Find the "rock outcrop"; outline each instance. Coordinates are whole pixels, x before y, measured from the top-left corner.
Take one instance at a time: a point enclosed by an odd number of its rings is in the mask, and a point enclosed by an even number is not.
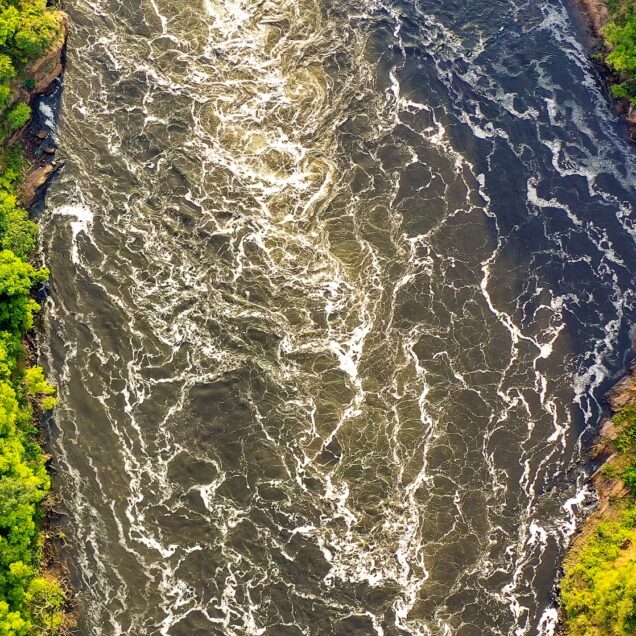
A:
[[[28,124],[23,128],[17,131],[7,142],[8,147],[19,140],[24,142],[26,154],[31,164],[20,187],[19,191],[21,202],[27,208],[31,206],[45,189],[52,176],[62,167],[64,161],[54,161],[55,147],[48,142],[49,133],[40,129],[31,139],[25,139],[25,134],[29,126]],[[26,73],[33,83],[33,88],[28,90],[22,86],[15,86],[14,91],[14,102],[21,101],[32,103],[37,96],[46,92],[57,78],[61,75],[64,67],[64,52],[68,31],[68,16],[61,12],[61,30],[59,35],[49,48],[44,55],[26,67]],[[38,153],[38,146],[42,146]]]
[[[590,25],[593,31],[597,36],[601,35],[602,28],[607,24],[609,17],[608,7],[603,0],[581,0],[582,3],[586,11]]]
[[[27,173],[20,187],[20,196],[22,204],[27,208],[33,205],[42,189],[47,185],[55,173],[63,166],[63,162],[52,162],[39,166],[33,166]]]
[[[611,418],[604,421],[590,450],[591,459],[597,460],[602,459],[604,464],[591,476],[591,481],[595,489],[599,503],[598,507],[585,521],[572,542],[565,559],[565,563],[576,561],[577,555],[600,522],[610,518],[616,503],[628,496],[631,492],[619,476],[621,470],[611,470],[620,465],[620,453],[616,452],[614,442],[619,434],[619,429]],[[613,415],[626,407],[636,405],[636,364],[629,374],[619,382],[608,392],[607,396]]]
[[[46,53],[40,58],[28,66],[26,70],[29,76],[33,78],[35,85],[31,92],[31,97],[44,92],[63,71],[63,54],[67,36],[68,28],[68,15],[62,12],[61,17],[61,31],[59,36]]]

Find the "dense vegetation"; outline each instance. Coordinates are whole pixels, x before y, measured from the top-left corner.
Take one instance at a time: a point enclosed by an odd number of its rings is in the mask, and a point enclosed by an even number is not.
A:
[[[593,527],[593,532],[567,560],[561,588],[561,596],[569,634],[576,636],[624,636],[636,634],[636,406],[627,406],[614,415],[613,420],[620,432],[614,443],[616,454],[603,470],[610,479],[621,479],[631,493],[613,502],[604,518]]]
[[[17,146],[7,147],[5,142],[11,133],[25,125],[31,117],[30,107],[24,101],[35,80],[29,77],[28,63],[41,56],[60,31],[59,13],[46,8],[46,0],[0,0],[0,136],[5,143],[0,151],[0,636],[44,635],[58,633],[64,621],[62,610],[64,598],[59,585],[41,572],[42,538],[37,526],[43,515],[42,503],[50,486],[42,451],[36,440],[37,430],[33,423],[38,411],[53,408],[55,390],[46,382],[41,367],[27,367],[22,339],[32,326],[34,313],[40,308],[31,297],[33,288],[47,279],[47,271],[35,269],[29,262],[37,243],[37,228],[17,202],[16,189],[22,176],[22,154]]]
[[[611,86],[615,97],[622,98],[627,97],[636,105],[636,6],[632,0],[610,0],[608,4],[610,20],[604,29],[604,37],[610,51],[606,57],[607,62],[620,76],[622,81]]]

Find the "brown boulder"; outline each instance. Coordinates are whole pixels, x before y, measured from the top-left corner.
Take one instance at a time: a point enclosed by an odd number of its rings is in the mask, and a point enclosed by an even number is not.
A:
[[[599,432],[600,436],[608,440],[615,440],[618,436],[618,431],[615,425],[611,419],[606,419],[602,424],[601,428]]]
[[[613,412],[615,412],[626,406],[632,405],[636,404],[636,377],[633,368],[631,373],[620,381],[612,388],[608,394],[609,401]]]
[[[44,186],[55,171],[57,167],[52,164],[48,164],[33,169],[27,174],[21,186],[21,199],[23,204],[27,207],[31,206],[35,200],[39,189]]]

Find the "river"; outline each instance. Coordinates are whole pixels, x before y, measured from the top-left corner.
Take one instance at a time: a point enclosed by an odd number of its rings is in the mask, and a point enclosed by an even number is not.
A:
[[[72,26],[60,121],[54,130],[67,166],[51,187],[42,217],[41,249],[52,274],[40,352],[60,395],[51,431],[59,504],[68,514],[62,527],[78,595],[79,635],[458,636],[553,634],[556,625],[555,584],[567,541],[591,504],[581,446],[602,417],[601,394],[625,367],[634,306],[636,166],[624,124],[612,113],[580,22],[562,0],[477,0],[68,0]]]

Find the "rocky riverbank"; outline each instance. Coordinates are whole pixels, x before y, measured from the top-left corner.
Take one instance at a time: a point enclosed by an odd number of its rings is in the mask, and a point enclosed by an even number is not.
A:
[[[39,195],[43,195],[47,185],[56,172],[63,166],[63,162],[55,159],[55,145],[52,139],[51,131],[40,125],[34,126],[32,120],[15,133],[6,144],[10,146],[19,141],[23,147],[28,166],[19,190],[21,203],[28,209],[34,204]],[[22,101],[28,102],[34,106],[40,96],[48,92],[61,75],[64,69],[65,53],[68,31],[68,15],[61,13],[61,32],[44,55],[34,62],[27,66],[26,73],[33,81],[33,87],[30,91],[22,87],[16,87],[16,93]],[[34,120],[39,121],[37,108],[34,108]]]
[[[560,587],[562,630],[567,636],[603,636],[610,633],[619,636],[636,633],[636,365],[607,395],[611,417],[604,422],[590,450],[590,460],[601,465],[590,478],[598,498],[598,507],[586,520],[571,544],[563,564],[564,575]],[[632,139],[636,142],[636,108],[634,98],[634,79],[629,52],[636,44],[626,26],[633,18],[633,8],[621,0],[611,5],[604,0],[580,0],[599,51],[596,57],[609,84],[615,110],[624,117],[629,126]],[[616,46],[621,46],[621,61],[617,63]],[[614,37],[607,37],[614,28]]]
[[[51,90],[63,70],[68,21],[66,14],[47,5],[46,0],[22,0],[0,10],[0,397],[0,633],[9,636],[56,636],[71,626],[62,579],[47,546],[46,513],[50,482],[39,423],[55,404],[55,388],[47,382],[42,368],[37,366],[31,341],[35,317],[41,308],[33,295],[48,279],[48,270],[33,266],[37,259],[38,229],[28,210],[59,166],[54,158],[55,148],[49,138],[51,130],[37,130],[40,96]]]
[[[597,509],[585,522],[573,542],[564,561],[564,577],[561,584],[562,615],[565,634],[573,636],[599,636],[610,633],[619,636],[635,633],[636,624],[636,380],[636,367],[607,394],[612,414],[603,424],[590,452],[591,459],[603,465],[590,477],[599,501]]]
[[[27,67],[27,74],[33,79],[35,86],[22,97],[32,106],[32,119],[16,133],[9,143],[20,142],[26,162],[25,172],[18,190],[20,204],[30,212],[43,204],[47,189],[54,176],[64,167],[64,161],[56,158],[57,143],[53,121],[42,115],[41,103],[51,94],[62,89],[62,77],[66,62],[66,49],[68,37],[69,18],[66,13],[60,12],[61,32],[44,55]],[[67,633],[76,623],[67,569],[64,564],[63,548],[64,538],[57,528],[59,514],[55,509],[55,493],[49,495],[45,503],[46,515],[42,525],[44,538],[41,567],[49,579],[60,583],[65,591],[63,623],[59,632]],[[29,339],[25,345],[31,364],[37,364],[38,354],[36,339]]]
[[[612,95],[613,107],[618,114],[622,115],[629,126],[632,140],[636,142],[636,108],[630,96],[617,96],[611,88],[623,85],[627,79],[633,81],[629,73],[617,71],[607,59],[612,50],[608,43],[605,33],[605,29],[612,19],[612,13],[606,0],[580,0],[580,4],[586,16],[590,29],[598,50],[595,57],[603,74],[607,79]]]

